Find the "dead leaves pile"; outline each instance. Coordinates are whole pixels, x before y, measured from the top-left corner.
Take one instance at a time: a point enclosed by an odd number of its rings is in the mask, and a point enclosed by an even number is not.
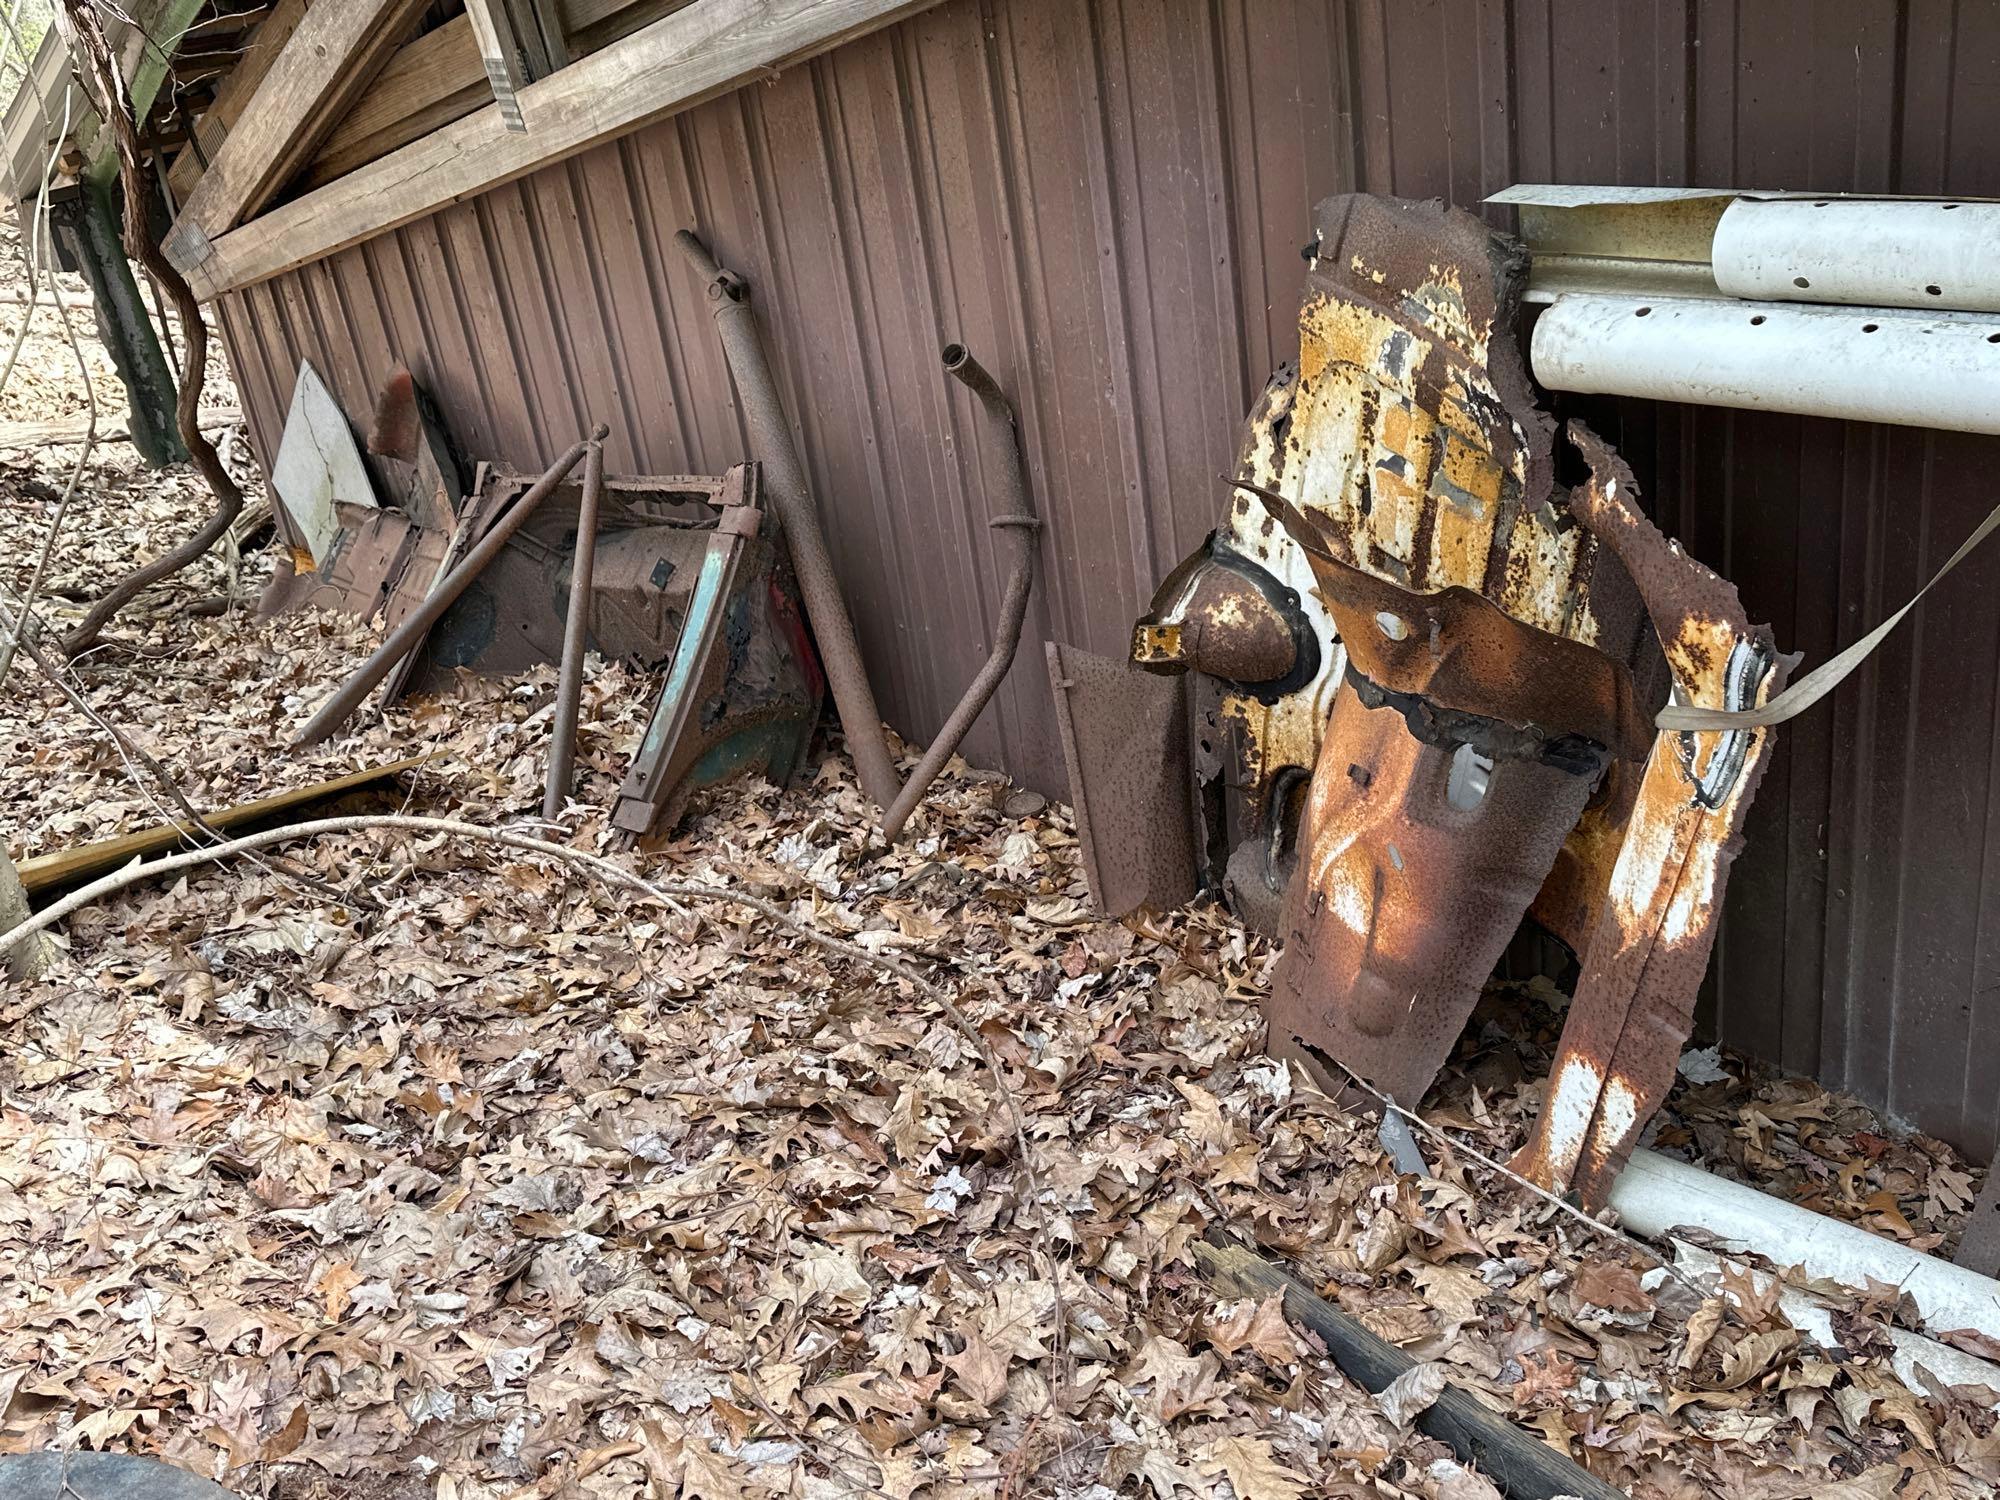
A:
[[[1893,1296],[1843,1299],[1825,1345],[1786,1323],[1776,1279],[1738,1273],[1707,1296],[1426,1140],[1434,1177],[1397,1177],[1371,1130],[1259,1052],[1270,950],[1211,907],[1126,927],[1090,918],[1068,812],[962,767],[945,777],[905,845],[877,845],[847,761],[830,753],[801,787],[739,786],[711,796],[644,872],[759,894],[822,931],[915,963],[955,998],[994,1055],[1034,1149],[1038,1197],[982,1055],[932,997],[724,906],[661,906],[516,854],[378,831],[289,851],[352,898],[336,905],[266,868],[206,868],[77,914],[54,972],[0,1002],[0,1450],[73,1443],[157,1453],[248,1493],[413,1496],[960,1497],[1400,1496],[1476,1500],[1496,1492],[1415,1425],[1448,1379],[1508,1412],[1603,1477],[1647,1499],[1988,1495],[2000,1478],[1991,1394],[1895,1379],[1884,1329],[1901,1315]],[[304,758],[280,747],[370,640],[346,621],[160,618],[82,665],[92,697],[213,804],[424,750],[437,755],[405,793],[413,809],[480,821],[521,820],[539,804],[551,674],[466,682],[459,697],[403,706]],[[1802,1160],[1830,1206],[1886,1192],[1915,1235],[1950,1234],[1970,1182],[1915,1169],[1936,1144],[1895,1140],[1831,1100],[1815,1115],[1732,1079],[1684,1086],[1666,1129],[1749,1173]],[[5,813],[17,852],[118,832],[152,817],[98,731],[19,675],[4,706]],[[1210,1234],[1257,1246],[1419,1361],[1379,1397],[1354,1386],[1271,1302],[1219,1302],[1197,1276],[1190,1246]],[[1497,991],[1428,1111],[1491,1155],[1520,1139],[1541,1027],[1519,992]],[[593,852],[652,685],[593,662],[576,807],[554,835]]]

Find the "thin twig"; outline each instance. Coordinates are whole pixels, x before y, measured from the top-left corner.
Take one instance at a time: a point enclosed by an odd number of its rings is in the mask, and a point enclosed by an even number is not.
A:
[[[0,936],[0,954],[82,908],[133,885],[182,870],[231,859],[271,845],[320,836],[397,829],[494,844],[560,860],[642,894],[673,910],[675,898],[724,903],[754,911],[811,945],[903,980],[938,1005],[982,1060],[1011,1123],[1032,1202],[1043,1207],[1043,1189],[1028,1133],[996,1053],[954,1000],[906,959],[875,952],[807,926],[770,901],[726,888],[696,883],[649,881],[609,859],[509,829],[412,815],[375,814],[313,820],[250,834],[212,846],[120,869],[70,893]],[[1054,1301],[1054,1351],[1060,1363],[1067,1351],[1067,1306],[1060,1286],[1060,1269],[1046,1243],[1037,1242],[1036,1251],[1044,1260]]]
[[[0,685],[10,672],[69,507],[96,445],[99,410],[94,383],[67,304],[57,283],[52,256],[45,259],[42,252],[47,233],[50,191],[55,165],[69,131],[69,92],[64,90],[64,127],[56,132],[45,102],[37,94],[35,103],[45,129],[52,130],[54,143],[43,166],[41,188],[32,217],[33,236],[22,257],[30,272],[31,301],[18,338],[0,380],[1,388],[10,377],[31,324],[41,273],[45,273],[61,326],[81,377],[87,405],[87,424],[81,447],[49,522],[43,544],[23,596],[22,610],[0,649]],[[18,1],[4,17],[9,41],[26,66],[32,64],[18,26]]]

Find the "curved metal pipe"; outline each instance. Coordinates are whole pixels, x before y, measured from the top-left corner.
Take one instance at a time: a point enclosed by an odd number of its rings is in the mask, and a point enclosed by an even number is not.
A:
[[[696,236],[684,229],[675,235],[676,244],[704,282],[749,433],[752,457],[762,462],[765,490],[788,537],[793,565],[861,788],[880,808],[890,808],[901,788],[882,730],[882,720],[813,502],[807,480],[741,278],[721,266]]]
[[[950,343],[942,350],[943,367],[978,399],[992,444],[999,456],[1008,511],[989,522],[1005,536],[1009,573],[999,624],[989,658],[930,745],[913,774],[882,819],[882,833],[892,843],[1006,676],[1019,642],[1034,581],[1040,524],[1032,508],[1014,410],[992,377],[961,343]]]

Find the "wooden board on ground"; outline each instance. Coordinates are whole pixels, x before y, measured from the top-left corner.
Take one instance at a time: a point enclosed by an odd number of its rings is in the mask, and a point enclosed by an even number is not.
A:
[[[172,822],[110,839],[26,859],[17,866],[20,881],[31,899],[41,892],[71,886],[114,870],[136,859],[161,854],[199,837],[198,829]],[[300,813],[315,804],[385,781],[427,762],[431,756],[417,756],[203,814],[214,829],[223,830],[279,818],[288,813]]]
[[[81,444],[88,434],[90,422],[88,414],[45,421],[0,421],[0,449],[27,449],[66,444]],[[230,407],[198,411],[197,424],[203,431],[212,431],[236,425],[244,421],[241,409]],[[97,442],[104,443],[129,439],[129,418],[122,415],[106,417],[98,424]]]

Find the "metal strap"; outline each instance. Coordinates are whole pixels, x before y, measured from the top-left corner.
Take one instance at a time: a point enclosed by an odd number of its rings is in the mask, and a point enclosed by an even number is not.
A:
[[[1996,505],[1965,541],[1914,596],[1870,632],[1760,707],[1737,711],[1671,704],[1660,711],[1654,723],[1659,730],[1737,730],[1776,726],[1811,708],[1849,676],[1921,601],[1925,595],[2000,526],[2000,505]]]

